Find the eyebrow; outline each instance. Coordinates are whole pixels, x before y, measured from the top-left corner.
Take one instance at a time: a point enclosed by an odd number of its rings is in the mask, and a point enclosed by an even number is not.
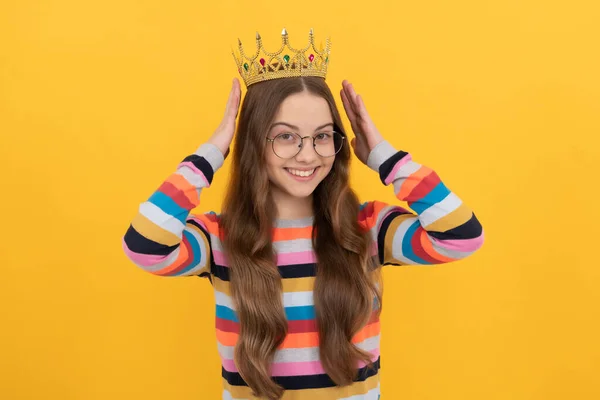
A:
[[[273,123],[269,129],[269,130],[275,127],[276,126],[281,125],[286,126],[290,128],[295,130],[299,130],[299,127],[296,126],[285,122],[277,122]],[[329,126],[334,127],[334,123],[332,122],[321,125],[314,130],[317,131],[324,128]]]

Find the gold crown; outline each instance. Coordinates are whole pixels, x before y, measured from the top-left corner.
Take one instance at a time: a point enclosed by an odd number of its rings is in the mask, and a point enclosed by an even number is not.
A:
[[[329,61],[330,41],[327,37],[325,49],[321,44],[319,51],[314,43],[313,29],[309,33],[309,42],[307,46],[300,49],[296,49],[290,46],[287,32],[285,27],[282,32],[282,46],[275,52],[269,52],[263,47],[261,36],[256,32],[256,52],[251,56],[247,56],[244,52],[241,42],[238,38],[239,50],[239,57],[232,51],[239,72],[247,87],[255,83],[267,80],[282,78],[305,76],[316,76],[325,78]]]

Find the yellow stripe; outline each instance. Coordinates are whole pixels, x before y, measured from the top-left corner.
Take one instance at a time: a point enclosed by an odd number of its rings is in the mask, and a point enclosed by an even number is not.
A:
[[[283,289],[284,292],[293,292],[312,291],[314,287],[314,283],[315,279],[314,277],[306,277],[304,278],[298,278],[282,279]]]
[[[168,231],[155,224],[139,212],[133,219],[132,224],[136,231],[145,237],[156,242],[169,246],[172,246],[180,243],[180,238]]]
[[[315,389],[293,390],[285,391],[281,400],[327,400],[345,398],[357,395],[364,395],[369,391],[377,387],[379,380],[379,373],[362,382],[356,382],[349,386],[343,387],[335,387]],[[222,379],[224,389],[228,390],[233,399],[244,399],[257,400],[258,398],[251,395],[251,391],[249,387],[245,386],[232,386],[224,379]]]
[[[471,219],[472,215],[472,211],[469,207],[462,203],[458,208],[441,218],[426,227],[426,230],[440,232],[445,232],[449,230],[459,226],[467,222]]]
[[[230,283],[226,281],[224,281],[220,279],[216,276],[212,274],[211,273],[213,284],[214,289],[225,294],[229,296],[231,296],[230,289]]]
[[[405,265],[405,263],[399,260],[394,259],[392,255],[393,241],[395,233],[398,229],[401,223],[408,219],[416,217],[414,214],[402,214],[394,217],[392,221],[389,225],[387,229],[384,241],[384,263],[390,262],[396,264]]]
[[[304,278],[298,278],[282,279],[283,292],[294,292],[309,291],[313,290],[315,278],[313,277],[306,277]],[[217,276],[213,276],[213,285],[215,289],[230,296],[230,282],[220,280]]]

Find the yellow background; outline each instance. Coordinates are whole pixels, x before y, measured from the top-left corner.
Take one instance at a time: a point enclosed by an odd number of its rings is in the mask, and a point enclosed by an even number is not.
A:
[[[57,1],[5,0],[0,6],[0,155],[2,224],[0,298],[0,399],[218,399],[222,390],[213,324],[214,303],[208,281],[192,278],[157,278],[138,269],[121,252],[121,239],[137,209],[186,155],[207,139],[220,120],[232,76],[238,76],[230,52],[238,37],[250,47],[259,29],[267,46],[277,46],[281,29],[287,27],[293,45],[304,43],[310,26],[319,40],[330,34],[333,44],[328,81],[336,94],[344,77],[355,83],[382,134],[398,148],[410,151],[416,161],[434,168],[449,186],[475,210],[487,233],[483,249],[465,261],[434,267],[388,267],[385,273],[386,287],[382,343],[382,399],[540,400],[600,398],[598,222],[598,173],[600,121],[599,5],[594,1],[470,0],[413,2],[315,1]],[[354,159],[353,184],[362,199],[396,202],[391,187],[383,187],[374,173]],[[219,210],[230,166],[229,160],[203,195],[200,211]]]

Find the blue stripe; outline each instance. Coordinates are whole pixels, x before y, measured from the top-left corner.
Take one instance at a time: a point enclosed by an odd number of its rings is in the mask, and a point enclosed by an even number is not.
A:
[[[285,307],[285,312],[287,320],[293,321],[298,320],[308,320],[315,319],[315,314],[313,306],[300,306],[296,307]],[[234,310],[233,310],[228,307],[220,305],[216,305],[216,317],[236,322],[239,322],[238,318]]]
[[[407,230],[405,235],[402,241],[402,252],[405,257],[419,264],[433,264],[420,258],[414,253],[411,245],[411,241],[416,231],[420,225],[420,221],[417,219]]]
[[[295,307],[285,307],[285,312],[287,319],[291,321],[294,320],[308,320],[315,319],[315,315],[314,306],[299,306]]]
[[[184,269],[177,273],[177,275],[182,275],[186,273],[198,265],[200,261],[201,257],[201,252],[200,247],[194,236],[191,233],[184,230],[182,235],[187,239],[190,244],[193,258],[190,264]]]
[[[176,218],[185,224],[189,211],[181,207],[171,198],[165,194],[159,191],[155,191],[148,201],[158,207],[164,212]]]
[[[420,214],[433,205],[438,203],[448,196],[450,194],[450,190],[440,181],[427,195],[409,205],[417,214]]]
[[[238,317],[237,316],[235,312],[231,309],[225,306],[217,305],[216,308],[216,317],[223,319],[228,320],[239,323]]]

